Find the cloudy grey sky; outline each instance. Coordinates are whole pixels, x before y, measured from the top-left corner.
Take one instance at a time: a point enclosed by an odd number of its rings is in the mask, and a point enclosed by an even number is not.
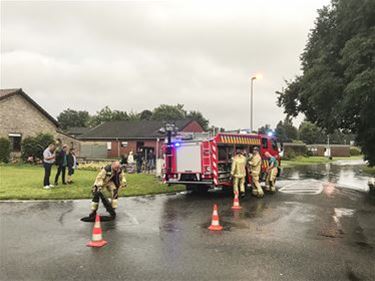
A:
[[[299,56],[303,49],[317,14],[317,9],[329,3],[329,0],[307,0],[189,1],[168,1],[76,2],[11,2],[1,1],[1,88],[22,88],[54,116],[68,107],[88,111],[92,113],[107,105],[114,109],[139,111],[157,106],[161,103],[184,104],[186,109],[201,111],[213,124],[227,128],[249,128],[249,76],[261,72],[264,79],[255,82],[255,100],[254,123],[256,128],[267,123],[273,126],[283,117],[282,109],[276,106],[276,91],[284,86],[284,79],[291,79],[300,72]]]

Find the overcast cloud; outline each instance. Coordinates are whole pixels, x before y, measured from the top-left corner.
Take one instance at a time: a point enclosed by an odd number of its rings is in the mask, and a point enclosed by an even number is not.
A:
[[[317,14],[317,9],[329,3],[329,0],[318,0],[302,1],[294,0],[250,1],[142,1],[106,2],[1,2],[1,88],[21,88],[54,116],[68,107],[93,113],[107,105],[114,109],[139,111],[153,108],[162,103],[173,104],[182,103],[188,110],[199,110],[215,125],[227,128],[249,128],[249,76],[259,72],[263,73],[263,79],[255,82],[255,100],[254,123],[256,128],[267,123],[273,126],[284,117],[281,109],[276,106],[276,91],[284,86],[284,79],[291,79],[300,72],[299,56],[303,49]]]

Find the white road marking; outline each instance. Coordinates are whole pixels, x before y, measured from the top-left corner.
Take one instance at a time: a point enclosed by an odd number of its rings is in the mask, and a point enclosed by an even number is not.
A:
[[[354,214],[354,210],[353,209],[339,208],[335,208],[334,210],[335,214],[332,216],[334,220],[338,227],[339,228],[341,228],[341,225],[340,218],[344,216],[352,216]]]
[[[321,193],[323,190],[323,185],[321,181],[310,179],[306,180],[300,180],[294,183],[288,184],[279,189],[280,192],[291,194],[312,195],[316,195]]]

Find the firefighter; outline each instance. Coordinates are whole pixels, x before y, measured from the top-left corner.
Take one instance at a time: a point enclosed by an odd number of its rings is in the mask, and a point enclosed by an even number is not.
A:
[[[266,182],[266,191],[276,192],[275,183],[278,172],[278,163],[277,159],[273,156],[267,151],[266,153],[265,151],[265,156],[268,160],[268,164]]]
[[[97,176],[92,190],[93,196],[91,204],[91,209],[92,211],[88,217],[82,218],[83,221],[94,221],[99,204],[100,198],[102,201],[104,206],[110,215],[110,219],[115,219],[116,215],[115,211],[118,206],[118,197],[119,191],[121,187],[126,187],[127,184],[124,172],[122,170],[121,165],[119,161],[116,161],[111,164],[103,167]],[[106,198],[102,192],[104,187],[110,192],[111,196],[111,202]]]
[[[241,198],[245,196],[245,184],[246,168],[246,164],[247,160],[243,153],[240,149],[236,149],[236,154],[233,158],[231,170],[231,177],[233,180],[233,192],[238,194],[239,190],[237,189],[240,189],[241,194]]]
[[[251,173],[253,186],[252,190],[252,194],[257,197],[260,198],[264,196],[264,193],[261,187],[259,182],[259,178],[261,173],[261,168],[262,160],[259,152],[259,148],[258,147],[254,147],[252,157],[250,157],[249,162],[248,162]]]

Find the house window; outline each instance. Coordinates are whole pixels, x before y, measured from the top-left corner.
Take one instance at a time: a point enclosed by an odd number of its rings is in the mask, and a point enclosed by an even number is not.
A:
[[[124,141],[121,142],[121,147],[123,147],[123,148],[128,146],[128,142]]]
[[[21,151],[21,147],[22,135],[17,133],[12,133],[8,135],[9,137],[10,142],[11,146],[11,150],[14,152],[19,152]]]
[[[111,150],[112,148],[112,142],[107,142],[107,150]]]

